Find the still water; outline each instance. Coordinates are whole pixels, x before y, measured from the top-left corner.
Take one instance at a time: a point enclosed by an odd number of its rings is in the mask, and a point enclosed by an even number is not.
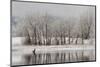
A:
[[[32,54],[34,53],[28,54],[20,54],[22,55],[18,54],[14,54],[12,59],[13,61],[12,60],[12,65],[21,65],[36,64],[41,64],[56,63],[60,63],[69,62],[84,61],[91,61],[95,60],[95,50],[84,50],[80,51],[67,51],[59,52],[45,53],[38,53]]]

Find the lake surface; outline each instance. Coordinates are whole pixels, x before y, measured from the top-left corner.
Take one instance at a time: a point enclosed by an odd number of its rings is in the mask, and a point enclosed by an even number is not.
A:
[[[91,61],[95,60],[95,50],[74,50],[70,51],[66,50],[67,51],[53,52],[48,53],[46,52],[47,53],[44,52],[40,53],[42,52],[37,53],[33,54],[35,53],[25,54],[18,54],[13,52],[17,52],[15,51],[11,51],[15,54],[12,55],[12,65],[22,65],[37,64],[41,64],[56,63],[60,63],[69,62],[84,61]]]

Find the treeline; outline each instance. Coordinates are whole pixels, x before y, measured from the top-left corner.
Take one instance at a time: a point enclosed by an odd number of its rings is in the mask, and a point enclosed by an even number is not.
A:
[[[24,44],[30,45],[34,44],[32,45],[54,45],[52,44],[56,45],[71,44],[74,38],[75,42],[73,43],[78,44],[78,39],[81,38],[81,44],[84,44],[84,39],[89,39],[94,37],[95,36],[94,33],[94,29],[95,27],[92,15],[88,15],[84,13],[85,14],[80,15],[80,18],[77,19],[77,18],[70,17],[70,18],[65,19],[58,17],[47,14],[41,15],[29,15],[24,17],[23,21],[20,22],[17,26],[16,36],[21,37],[25,37],[25,42]],[[67,38],[69,39],[66,39]]]

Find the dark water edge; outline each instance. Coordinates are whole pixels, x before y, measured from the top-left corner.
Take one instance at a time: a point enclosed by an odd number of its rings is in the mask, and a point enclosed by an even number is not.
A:
[[[89,50],[85,51],[68,51],[64,52],[50,53],[38,53],[34,54],[20,55],[21,59],[20,60],[22,61],[16,62],[12,65],[27,65],[34,64],[32,65],[39,64],[46,64],[59,63],[66,63],[64,62],[68,63],[66,62],[72,62],[85,61],[91,61],[95,60],[95,51],[93,50],[89,51],[91,50],[87,51]]]

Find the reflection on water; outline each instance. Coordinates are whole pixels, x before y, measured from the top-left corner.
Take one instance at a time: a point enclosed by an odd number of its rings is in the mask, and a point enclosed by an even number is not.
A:
[[[69,62],[82,61],[90,61],[95,60],[95,54],[93,50],[91,51],[70,51],[66,52],[68,51],[64,52],[52,53],[38,53],[34,54],[22,55],[20,60],[22,60],[18,63],[13,64],[15,65],[22,65],[35,64],[40,64],[53,63],[58,63]]]

